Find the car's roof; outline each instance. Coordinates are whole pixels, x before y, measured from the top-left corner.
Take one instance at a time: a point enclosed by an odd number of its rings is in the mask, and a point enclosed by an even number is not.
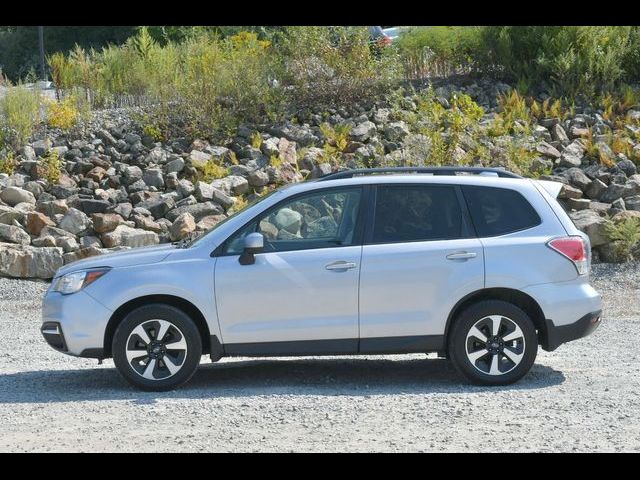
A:
[[[432,184],[475,185],[482,186],[503,187],[515,189],[531,184],[530,180],[525,178],[508,178],[473,174],[467,175],[439,175],[417,174],[379,174],[377,175],[369,175],[357,176],[341,179],[303,182],[298,184],[293,184],[289,187],[298,191],[313,190],[317,188],[323,188],[356,185],[387,184],[401,185],[402,184],[414,184],[419,183]]]

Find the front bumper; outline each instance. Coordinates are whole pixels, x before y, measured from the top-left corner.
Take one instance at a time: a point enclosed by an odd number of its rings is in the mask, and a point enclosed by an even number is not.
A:
[[[41,328],[41,333],[49,345],[56,350],[69,355],[93,358],[102,358],[103,354],[105,330],[112,312],[88,294],[82,290],[70,295],[63,295],[59,292],[48,291],[43,302],[43,322]]]
[[[68,351],[60,323],[48,321],[43,323],[40,330],[43,336],[49,345],[56,350],[65,353]]]
[[[601,315],[602,311],[598,310],[587,314],[574,323],[565,325],[556,326],[552,320],[547,319],[545,337],[541,342],[543,349],[548,351],[552,351],[562,344],[574,340],[590,335],[601,323]]]

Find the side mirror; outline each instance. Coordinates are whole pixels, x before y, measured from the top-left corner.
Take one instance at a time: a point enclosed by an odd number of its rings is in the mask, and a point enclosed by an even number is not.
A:
[[[239,256],[239,263],[242,265],[250,265],[255,263],[255,254],[262,253],[264,248],[264,238],[262,234],[256,232],[247,235],[244,239],[244,249],[243,253]]]

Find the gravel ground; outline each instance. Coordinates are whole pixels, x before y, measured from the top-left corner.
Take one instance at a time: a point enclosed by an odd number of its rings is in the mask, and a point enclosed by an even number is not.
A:
[[[4,334],[0,338],[0,451],[478,451],[640,451],[640,351],[637,340],[640,336],[640,264],[594,266],[593,283],[603,296],[605,305],[603,325],[591,336],[563,346],[551,354],[541,350],[533,370],[517,384],[504,388],[475,387],[463,384],[447,361],[421,355],[252,360],[227,358],[215,364],[205,362],[189,384],[178,391],[157,394],[135,391],[120,377],[109,360],[99,367],[95,361],[64,356],[50,349],[39,336],[40,304],[47,283],[0,279],[0,321]]]

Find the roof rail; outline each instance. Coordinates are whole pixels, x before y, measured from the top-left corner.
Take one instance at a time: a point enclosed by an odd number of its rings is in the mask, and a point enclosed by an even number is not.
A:
[[[474,174],[507,178],[522,178],[521,176],[503,169],[497,168],[473,167],[379,167],[381,168],[357,169],[353,169],[341,171],[323,176],[317,179],[317,181],[333,180],[351,178],[358,176],[377,174],[394,174],[410,173],[439,175],[454,175],[458,173]]]

